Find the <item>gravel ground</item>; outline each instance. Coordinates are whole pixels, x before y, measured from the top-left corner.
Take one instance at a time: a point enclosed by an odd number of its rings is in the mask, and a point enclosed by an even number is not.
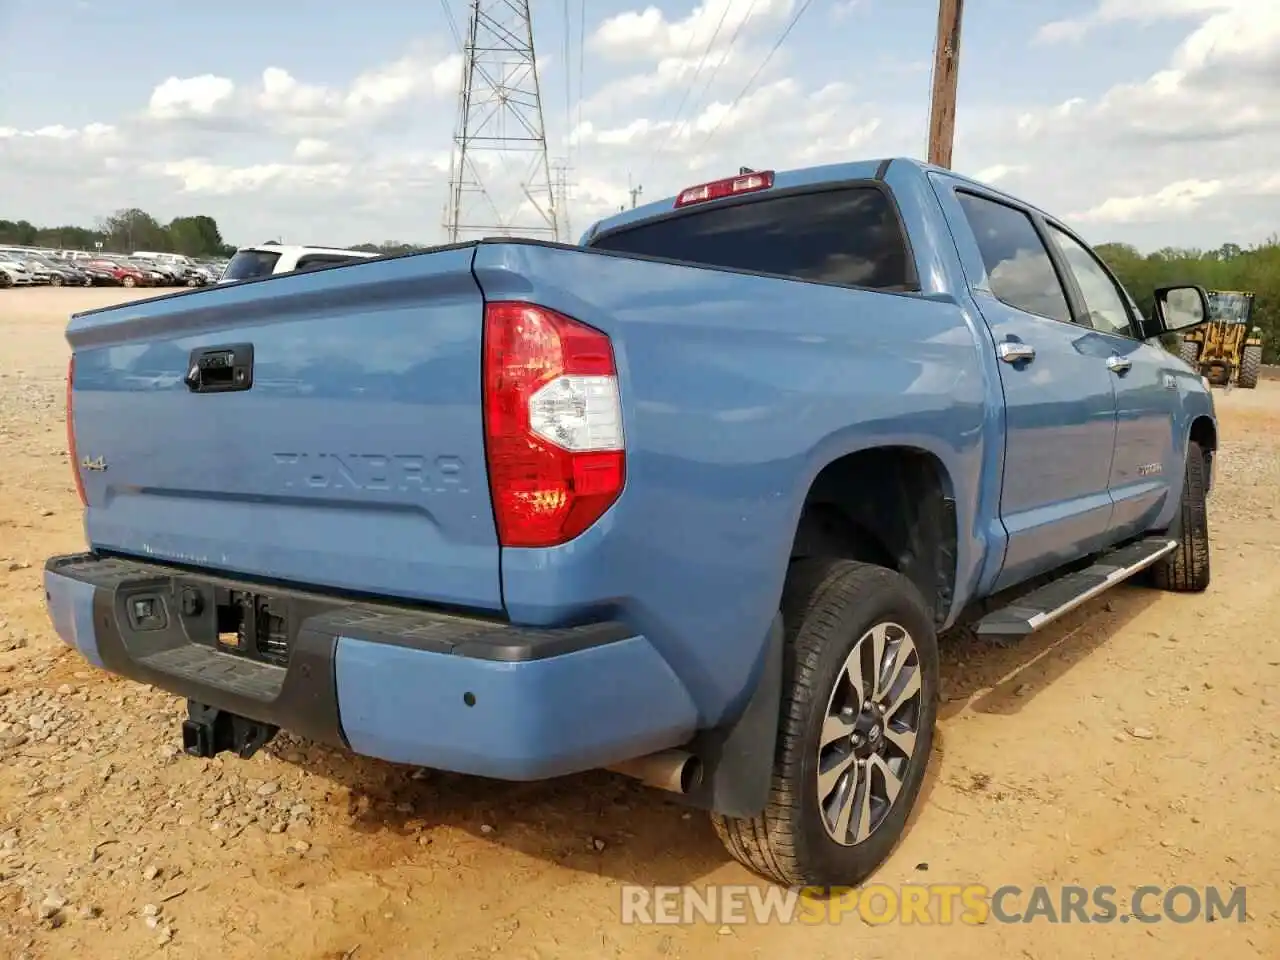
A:
[[[1247,885],[1246,923],[900,925],[872,926],[852,915],[838,925],[624,925],[619,921],[620,885],[759,883],[725,856],[704,817],[620,778],[602,773],[539,784],[507,784],[397,767],[345,755],[282,735],[252,760],[190,760],[178,750],[182,701],[95,670],[55,639],[44,611],[39,569],[47,555],[81,549],[83,535],[64,448],[62,331],[68,313],[124,297],[110,291],[6,291],[0,299],[5,361],[0,373],[0,840],[0,957],[13,958],[269,957],[273,960],[504,956],[517,958],[692,957],[924,958],[1231,957],[1279,957],[1280,651],[1273,637],[1280,614],[1280,383],[1218,395],[1223,437],[1212,508],[1214,584],[1204,596],[1176,596],[1123,587],[1012,650],[952,637],[945,648],[943,718],[924,799],[907,838],[876,879],[885,883],[1077,884]]]

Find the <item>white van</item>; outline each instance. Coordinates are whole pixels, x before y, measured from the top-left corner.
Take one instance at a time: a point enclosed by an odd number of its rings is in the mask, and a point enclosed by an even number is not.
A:
[[[218,283],[247,280],[278,274],[364,259],[378,257],[378,253],[337,248],[266,243],[239,248],[228,263]]]

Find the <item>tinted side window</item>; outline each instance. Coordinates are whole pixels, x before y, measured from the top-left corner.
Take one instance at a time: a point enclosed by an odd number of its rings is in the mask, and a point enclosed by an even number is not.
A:
[[[891,201],[884,192],[872,187],[853,187],[794,195],[760,199],[673,217],[610,234],[591,244],[594,248],[823,282],[895,290],[914,289],[905,240]]]
[[[271,275],[277,262],[280,257],[279,253],[247,250],[237,252],[230,260],[222,276],[222,280],[244,280],[267,276]]]
[[[350,262],[356,258],[337,255],[313,254],[299,257],[294,269],[299,271],[329,266],[334,264]]]
[[[1126,336],[1133,336],[1128,309],[1112,279],[1090,251],[1069,235],[1050,224],[1050,233],[1066,260],[1083,298],[1090,322],[1095,330]]]
[[[957,196],[981,253],[992,292],[998,299],[1018,309],[1063,322],[1072,322],[1066,296],[1048,253],[1029,217],[1014,208],[961,191]]]

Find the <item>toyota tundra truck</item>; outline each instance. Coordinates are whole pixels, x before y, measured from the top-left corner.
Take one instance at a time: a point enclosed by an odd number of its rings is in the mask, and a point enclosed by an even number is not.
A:
[[[1045,212],[991,187],[907,158],[731,176],[598,222],[577,245],[496,238],[160,297],[73,315],[68,326],[67,436],[88,551],[49,559],[43,579],[56,632],[94,665],[186,699],[182,741],[188,754],[250,756],[280,730],[388,761],[510,780],[535,780],[606,767],[667,791],[708,812],[732,857],[779,884],[854,885],[875,871],[904,831],[929,764],[939,693],[938,635],[959,624],[998,642],[1016,642],[1126,579],[1173,591],[1204,591],[1211,575],[1206,506],[1218,436],[1213,401],[1200,376],[1158,339],[1206,321],[1207,293],[1196,285],[1159,289],[1148,317],[1078,233]]]

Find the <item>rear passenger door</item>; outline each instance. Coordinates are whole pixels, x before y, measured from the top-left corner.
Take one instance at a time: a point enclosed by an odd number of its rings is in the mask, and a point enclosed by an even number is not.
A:
[[[1116,432],[1116,406],[1111,374],[1106,365],[1107,346],[1093,330],[1074,321],[1063,276],[1049,251],[1041,224],[1030,212],[1002,198],[936,174],[935,185],[951,224],[971,290],[993,337],[1005,402],[1006,445],[999,513],[1008,536],[1003,565],[991,589],[1000,590],[1099,549],[1107,541],[1112,505],[1108,490]]]
[[[1132,308],[1132,300],[1106,266],[1085,243],[1060,224],[1047,222],[1047,233],[1074,290],[1074,299],[1083,322],[1089,323],[1100,336],[1106,352],[1105,359],[1117,400],[1117,425],[1116,446],[1109,478],[1109,490],[1113,503],[1111,539],[1117,541],[1147,530],[1157,517],[1170,490],[1170,478],[1181,479],[1173,430],[1176,408],[1180,398],[1170,369],[1174,358],[1162,347],[1145,343],[1139,337],[1138,318]]]

